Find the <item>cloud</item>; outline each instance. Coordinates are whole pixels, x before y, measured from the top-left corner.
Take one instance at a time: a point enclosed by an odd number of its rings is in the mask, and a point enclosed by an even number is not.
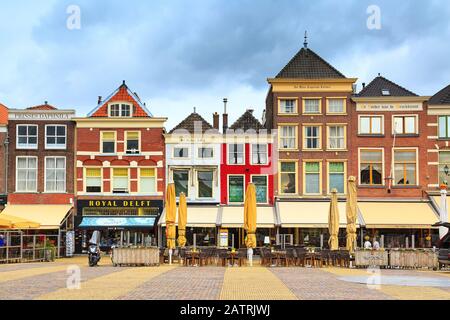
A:
[[[0,4],[0,41],[3,45],[0,51],[0,101],[12,107],[27,107],[47,100],[60,108],[76,108],[82,116],[95,106],[98,95],[106,96],[119,86],[123,79],[147,102],[155,115],[170,115],[168,128],[173,127],[197,106],[198,110],[209,114],[222,109],[221,101],[224,96],[230,97],[230,117],[237,118],[250,106],[256,109],[256,114],[261,114],[268,86],[266,79],[275,76],[278,72],[302,46],[304,30],[308,30],[310,47],[347,76],[360,78],[360,82],[369,82],[378,72],[419,94],[430,95],[449,83],[450,65],[447,60],[450,55],[450,9],[447,1],[355,1],[229,0],[99,1],[78,0],[72,1],[30,1]],[[67,6],[80,5],[82,29],[73,31],[66,29]],[[381,30],[370,30],[366,28],[367,7],[374,4],[381,8]]]

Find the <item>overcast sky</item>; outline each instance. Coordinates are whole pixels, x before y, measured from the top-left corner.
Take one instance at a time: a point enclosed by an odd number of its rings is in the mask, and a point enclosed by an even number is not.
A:
[[[302,46],[304,31],[308,30],[310,47],[348,77],[359,78],[358,84],[370,82],[378,73],[421,95],[431,95],[450,83],[450,1],[378,1],[345,0],[333,1],[265,0],[195,0],[127,1],[57,0],[23,1],[0,1],[0,102],[11,108],[23,108],[40,104],[47,100],[56,107],[76,109],[79,116],[83,116],[96,106],[98,96],[106,97],[126,79],[129,88],[137,92],[155,116],[168,116],[167,129],[172,128],[195,108],[211,123],[213,111],[222,112],[222,97],[229,97],[230,122],[234,121],[248,108],[255,109],[256,116],[261,116],[268,87],[267,78],[274,77]],[[77,5],[81,10],[81,29],[67,29],[67,7]],[[381,11],[381,29],[371,29],[367,27],[369,5],[378,5]]]

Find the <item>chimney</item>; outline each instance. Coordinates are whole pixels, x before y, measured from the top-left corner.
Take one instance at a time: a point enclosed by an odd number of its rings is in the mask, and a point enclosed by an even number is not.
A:
[[[98,104],[101,104],[102,100],[102,96],[98,96]]]
[[[228,122],[227,105],[228,99],[226,98],[223,99],[224,104],[224,108],[223,121],[223,133],[227,133],[226,132],[228,128]]]
[[[213,128],[217,130],[219,130],[219,121],[220,117],[219,113],[215,112],[213,115]]]
[[[363,90],[365,88],[366,84],[364,83],[362,83]]]
[[[357,84],[353,84],[352,87],[353,94],[356,94],[357,92]]]

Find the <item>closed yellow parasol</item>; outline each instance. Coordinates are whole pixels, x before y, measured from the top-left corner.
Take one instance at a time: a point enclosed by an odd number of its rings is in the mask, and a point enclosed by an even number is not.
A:
[[[175,225],[176,215],[176,201],[175,190],[175,186],[173,183],[168,185],[167,187],[165,207],[166,215],[166,227],[167,249],[174,249],[176,246],[176,229]]]
[[[256,248],[256,237],[257,219],[256,196],[256,189],[254,184],[250,183],[247,188],[245,199],[244,208],[244,228],[247,232],[246,247],[250,249]]]
[[[181,193],[180,196],[179,200],[178,215],[178,245],[181,247],[185,247],[186,243],[186,234],[187,214],[187,210],[186,197],[184,193]]]
[[[348,180],[347,194],[346,211],[347,223],[346,246],[348,251],[354,252],[355,248],[355,242],[357,238],[356,219],[357,221],[357,198],[356,179],[354,176],[350,176]]]
[[[338,250],[339,245],[338,241],[339,225],[339,218],[338,205],[337,190],[333,189],[331,193],[331,200],[329,214],[329,218],[328,225],[330,237],[328,243],[331,250]]]

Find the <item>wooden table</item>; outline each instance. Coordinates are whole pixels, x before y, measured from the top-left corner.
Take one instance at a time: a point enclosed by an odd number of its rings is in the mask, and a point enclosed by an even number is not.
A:
[[[285,256],[284,257],[285,260],[286,258],[286,251],[282,251],[278,250],[277,251],[273,251],[272,254],[276,256],[277,264],[275,265],[280,266],[281,266],[281,257]]]

